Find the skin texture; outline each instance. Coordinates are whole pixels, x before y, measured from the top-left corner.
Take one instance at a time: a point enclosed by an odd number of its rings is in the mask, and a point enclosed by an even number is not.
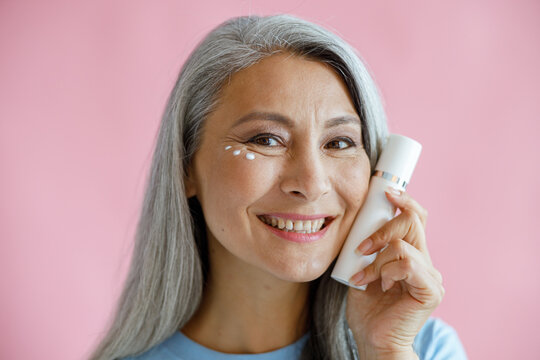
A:
[[[369,160],[362,145],[359,118],[346,87],[341,78],[326,64],[284,53],[268,57],[256,64],[233,75],[221,92],[219,104],[204,125],[201,145],[193,160],[186,183],[186,196],[196,196],[201,204],[207,225],[210,272],[200,308],[181,331],[196,342],[215,350],[228,353],[259,353],[274,350],[293,343],[307,331],[306,308],[309,282],[321,276],[338,254],[357,213],[367,194],[370,174]],[[357,310],[357,306],[374,305],[384,292],[373,293],[371,284],[365,294],[371,294],[369,300],[357,290],[349,294],[348,319],[362,352],[370,359],[382,354],[390,358],[397,353],[403,358],[411,348],[407,342],[387,345],[386,341],[395,334],[392,327],[379,327],[380,337],[373,333],[382,317]],[[270,213],[323,214],[334,217],[323,238],[309,243],[291,242],[274,235],[257,216]],[[288,124],[259,116],[238,124],[238,119],[253,112],[277,113],[288,119]],[[411,332],[422,324],[423,314],[395,325]],[[329,120],[346,116],[352,120],[328,127]],[[423,226],[418,226],[408,238],[423,237]],[[375,269],[366,279],[372,281],[381,277]],[[401,230],[413,218],[402,217]],[[397,233],[396,225],[387,229],[387,234]],[[389,319],[395,315],[392,311],[382,312]],[[249,152],[256,156],[250,161],[244,156]],[[373,245],[383,247],[385,239]],[[240,150],[240,155],[234,157],[233,150]],[[432,312],[424,306],[422,314]]]

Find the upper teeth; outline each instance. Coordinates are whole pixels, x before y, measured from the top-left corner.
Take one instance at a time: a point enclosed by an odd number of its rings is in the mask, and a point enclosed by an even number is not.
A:
[[[267,224],[280,229],[287,231],[302,233],[310,233],[319,231],[325,222],[324,218],[313,220],[294,220],[266,215],[258,217]]]

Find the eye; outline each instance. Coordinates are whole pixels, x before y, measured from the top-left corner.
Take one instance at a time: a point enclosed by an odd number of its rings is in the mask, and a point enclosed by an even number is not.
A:
[[[259,134],[253,137],[247,141],[247,143],[251,143],[257,145],[265,147],[274,147],[279,146],[281,142],[280,143],[279,138],[272,134],[264,133],[266,134]]]
[[[345,149],[347,148],[356,146],[355,142],[349,138],[345,137],[340,137],[332,140],[325,145],[326,148],[335,149]]]

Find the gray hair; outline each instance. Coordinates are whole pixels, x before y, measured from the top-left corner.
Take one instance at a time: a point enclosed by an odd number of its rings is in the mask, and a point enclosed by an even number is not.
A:
[[[198,44],[185,63],[169,98],[162,120],[153,157],[140,218],[137,227],[134,252],[126,282],[104,337],[90,356],[91,360],[114,359],[140,354],[162,342],[184,326],[196,311],[201,301],[208,265],[204,216],[195,198],[187,199],[184,188],[184,177],[194,155],[198,149],[205,120],[217,105],[221,90],[233,74],[273,54],[285,52],[328,64],[342,77],[351,95],[356,110],[362,121],[363,142],[373,170],[387,135],[386,118],[376,85],[354,49],[335,34],[317,25],[289,15],[236,17],[224,22],[213,30]],[[345,320],[345,311],[347,287],[330,278],[333,263],[321,277],[311,282],[308,308],[310,336],[302,352],[302,359],[351,359],[355,357],[356,345]]]

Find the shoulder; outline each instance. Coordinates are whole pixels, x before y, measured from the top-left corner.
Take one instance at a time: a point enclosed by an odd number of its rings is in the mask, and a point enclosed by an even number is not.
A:
[[[420,359],[421,360],[467,360],[465,351],[456,331],[449,325],[439,318],[430,317],[415,338],[413,346]]]

